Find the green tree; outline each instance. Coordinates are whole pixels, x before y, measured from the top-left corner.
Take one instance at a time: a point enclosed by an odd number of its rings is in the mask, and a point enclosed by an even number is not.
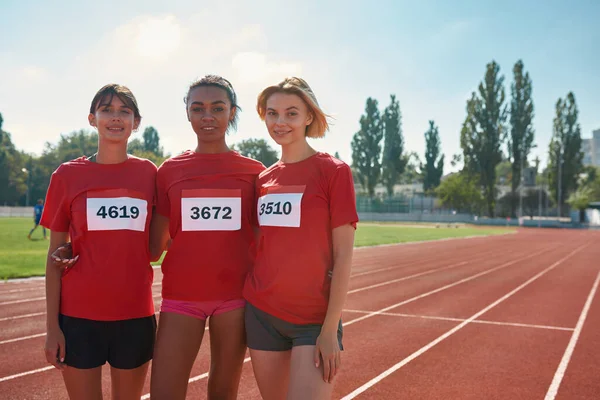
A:
[[[513,69],[514,81],[511,86],[511,96],[510,117],[511,129],[508,144],[508,152],[512,168],[511,190],[514,194],[520,185],[522,176],[522,168],[526,166],[529,153],[534,146],[534,131],[532,123],[534,115],[534,108],[532,96],[532,83],[528,72],[523,75],[524,65],[520,59],[515,65]],[[516,202],[511,204],[511,215],[516,216]]]
[[[592,188],[583,186],[585,187],[578,188],[577,190],[570,194],[568,199],[566,202],[574,209],[579,210],[579,222],[584,222],[585,218],[585,211],[591,201],[592,195]]]
[[[452,174],[441,181],[440,185],[435,190],[438,197],[444,206],[455,210],[461,212],[478,213],[483,203],[483,198],[477,182],[473,178],[469,177],[467,173],[460,172]]]
[[[149,126],[144,129],[143,135],[143,149],[147,152],[151,152],[160,157],[163,157],[163,149],[160,145],[160,138],[157,130],[153,126]]]
[[[600,167],[590,166],[585,166],[581,175],[583,179],[580,179],[579,186],[589,188],[590,192],[590,201],[595,202],[600,201]]]
[[[26,160],[26,155],[22,152],[18,151],[14,145],[10,134],[2,129],[3,123],[3,118],[0,113],[0,204],[16,205],[27,190],[28,171],[25,164]]]
[[[241,154],[247,157],[252,158],[261,162],[267,167],[273,165],[278,159],[278,153],[272,148],[269,145],[264,139],[246,139],[232,146],[232,148]]]
[[[390,105],[384,111],[383,117],[384,141],[382,160],[382,174],[381,178],[382,182],[386,188],[388,195],[392,197],[394,186],[398,183],[400,175],[404,172],[406,164],[406,160],[403,156],[404,144],[404,140],[402,132],[400,107],[395,95],[390,95]]]
[[[405,164],[404,172],[400,175],[399,182],[403,184],[411,184],[421,182],[422,178],[421,166],[422,164],[418,155],[416,152],[411,152],[402,156]]]
[[[423,188],[425,192],[429,192],[439,186],[441,178],[443,174],[444,162],[444,154],[441,153],[441,142],[438,129],[435,125],[434,121],[429,121],[430,125],[428,131],[425,132],[425,140],[426,144],[425,155],[425,164],[420,168],[423,172]]]
[[[583,171],[583,153],[581,149],[582,142],[580,126],[578,122],[578,111],[574,95],[571,91],[567,96],[565,100],[559,99],[556,104],[556,111],[553,126],[553,135],[549,147],[549,159],[548,178],[551,192],[559,207],[559,214],[562,215],[565,202],[569,195],[577,189],[578,179],[579,174]]]
[[[504,104],[505,94],[503,85],[504,77],[499,75],[500,69],[499,65],[494,61],[488,64],[484,81],[478,86],[478,93],[473,92],[471,97],[467,102],[467,115],[461,131],[461,145],[466,169],[470,176],[477,176],[483,189],[488,215],[493,217],[495,212],[496,186],[496,166],[502,159],[502,152],[501,147],[506,133],[505,123],[507,116],[507,110]]]
[[[375,187],[379,181],[381,170],[381,142],[383,135],[382,121],[376,100],[369,97],[366,102],[365,113],[360,119],[360,130],[354,134],[351,144],[352,152],[352,163],[357,173],[357,177],[363,189],[367,191],[369,196],[373,196]]]
[[[505,159],[498,164],[497,163],[496,170],[496,183],[499,185],[504,185],[509,184],[512,180],[512,163],[508,160]]]
[[[596,202],[600,202],[600,167],[596,167],[593,176],[589,181],[586,186],[590,188],[591,192],[590,197],[591,201]]]
[[[341,158],[338,151],[337,150],[334,154],[334,157],[339,160],[341,160]]]
[[[61,163],[75,159],[82,156],[90,156],[97,152],[98,146],[98,136],[97,132],[83,129],[65,135],[62,134],[57,145],[48,144],[46,151],[49,152],[55,152],[57,161],[56,169]]]
[[[144,142],[138,138],[133,138],[135,139],[130,139],[128,143],[128,152],[131,154],[138,154],[145,151],[145,149]]]

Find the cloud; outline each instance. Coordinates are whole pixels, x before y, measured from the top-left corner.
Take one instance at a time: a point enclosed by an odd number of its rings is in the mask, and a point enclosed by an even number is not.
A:
[[[135,36],[136,50],[139,55],[152,59],[169,57],[173,52],[177,50],[181,43],[181,26],[174,16],[169,15],[164,17],[150,17],[137,23],[133,28],[138,30]]]
[[[266,54],[254,52],[242,52],[234,55],[232,59],[232,65],[237,81],[243,84],[251,83],[264,82],[269,78],[278,79],[291,75],[302,75],[302,67],[299,63],[287,62],[276,62],[268,60]]]
[[[48,72],[44,69],[40,67],[29,65],[31,66],[26,66],[21,69],[18,74],[22,79],[30,82],[33,81],[37,81],[42,80],[48,76]]]

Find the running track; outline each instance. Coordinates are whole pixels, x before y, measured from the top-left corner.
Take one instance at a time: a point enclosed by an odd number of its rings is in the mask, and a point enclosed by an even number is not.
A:
[[[478,238],[356,249],[350,288],[343,319],[345,332],[342,370],[335,383],[335,399],[596,399],[600,398],[600,295],[597,291],[600,280],[600,232],[544,230],[532,229],[498,237]],[[65,399],[66,393],[59,372],[46,365],[43,354],[45,314],[43,280],[36,279],[0,284],[0,378],[0,399]],[[208,332],[191,374],[188,399],[205,398],[209,357]],[[260,399],[250,363],[246,361],[239,391],[239,399]],[[158,306],[160,297],[160,271],[156,269],[154,290]],[[104,372],[105,398],[109,398],[109,374]]]

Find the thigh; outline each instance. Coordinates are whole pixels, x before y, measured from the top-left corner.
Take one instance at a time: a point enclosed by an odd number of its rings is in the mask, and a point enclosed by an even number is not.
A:
[[[261,396],[265,400],[282,400],[286,398],[290,377],[290,371],[291,351],[267,351],[250,349],[251,360],[254,374]]]
[[[102,367],[99,367],[87,369],[80,369],[73,367],[67,367],[63,372],[63,377],[70,400],[102,400]]]
[[[240,379],[242,371],[244,357],[246,352],[246,345],[244,321],[244,308],[238,308],[233,310],[211,316],[209,321],[211,356],[211,363],[208,384],[209,398],[228,399],[236,399]]]
[[[199,319],[185,315],[167,312],[161,312],[158,325],[158,331],[151,371],[151,399],[185,399],[190,372],[201,344],[205,327],[205,320]]]
[[[110,322],[110,336],[108,361],[111,367],[124,370],[131,369],[137,369],[152,359],[156,335],[156,317],[153,315],[148,317]]]
[[[292,400],[310,399],[319,400],[331,399],[333,388],[333,383],[328,383],[323,380],[323,363],[320,363],[319,368],[315,367],[314,358],[315,346],[306,345],[293,347],[291,354],[291,361],[290,372],[291,378],[289,384],[287,399]]]
[[[283,335],[278,328],[281,321],[248,303],[245,309],[245,326],[248,346],[250,350],[251,359],[254,373],[262,398],[266,400],[280,400],[285,398],[289,380],[292,343],[291,339]]]
[[[97,321],[66,316],[61,314],[59,317],[59,324],[65,338],[65,365],[78,369],[90,369],[99,367],[105,364],[108,358],[109,336],[106,321]]]
[[[287,351],[292,349],[292,338],[286,335],[282,332],[286,329],[287,323],[255,307],[247,302],[245,309],[245,324],[247,343],[249,349],[267,351]]]
[[[112,367],[111,370],[111,384],[112,400],[139,400],[142,395],[142,393],[148,370],[149,362],[148,362],[134,369],[120,369]]]

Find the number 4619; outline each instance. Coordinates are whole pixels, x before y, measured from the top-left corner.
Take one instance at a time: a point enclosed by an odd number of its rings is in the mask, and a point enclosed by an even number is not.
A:
[[[96,215],[102,217],[103,219],[108,218],[114,219],[119,218],[128,218],[135,219],[139,217],[139,208],[135,206],[129,207],[129,211],[127,206],[117,207],[119,206],[111,206],[107,208],[106,206],[101,206]]]

